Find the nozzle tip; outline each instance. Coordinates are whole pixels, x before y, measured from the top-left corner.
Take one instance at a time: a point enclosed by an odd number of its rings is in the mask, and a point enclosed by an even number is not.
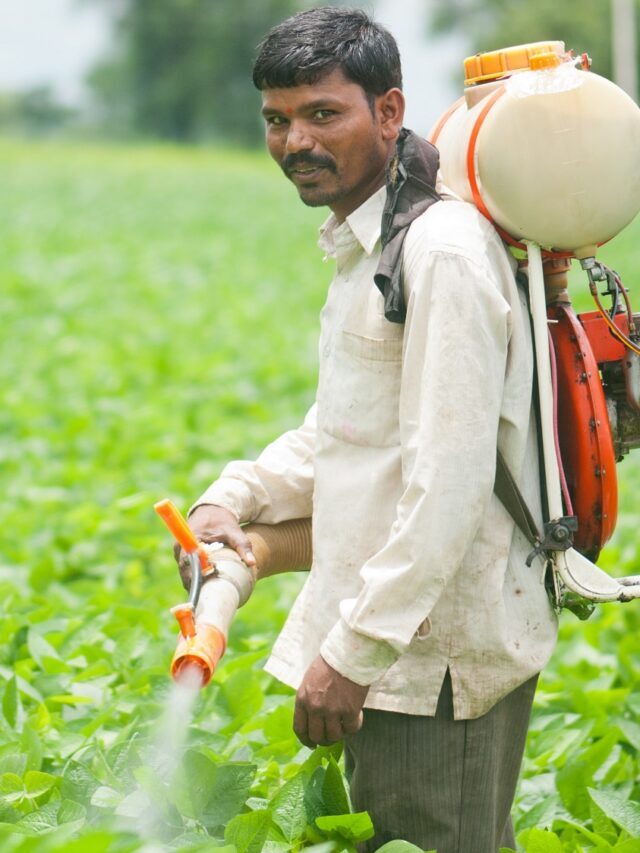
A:
[[[209,682],[212,674],[201,660],[187,657],[181,659],[177,664],[172,673],[174,681],[182,687],[193,690],[199,690]]]
[[[188,638],[183,635],[180,639],[171,666],[171,675],[176,680],[181,679],[184,669],[194,667],[198,670],[200,678],[200,686],[204,687],[209,683],[217,665],[224,652],[226,644],[226,637],[219,629],[207,624],[199,624],[195,636]]]

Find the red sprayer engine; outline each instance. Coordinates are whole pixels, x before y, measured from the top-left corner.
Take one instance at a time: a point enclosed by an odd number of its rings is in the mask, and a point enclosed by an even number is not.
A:
[[[553,342],[552,381],[554,392],[554,419],[556,424],[565,508],[568,514],[578,516],[578,528],[574,537],[574,546],[594,562],[616,527],[618,498],[616,464],[632,449],[640,446],[640,355],[629,347],[640,344],[637,332],[640,316],[633,314],[627,292],[616,272],[600,265],[605,275],[602,293],[594,292],[599,310],[575,315],[566,288],[566,272],[571,261],[560,259],[545,263],[545,286],[550,336]],[[612,300],[608,311],[602,304],[603,296]],[[592,292],[599,283],[593,282]]]

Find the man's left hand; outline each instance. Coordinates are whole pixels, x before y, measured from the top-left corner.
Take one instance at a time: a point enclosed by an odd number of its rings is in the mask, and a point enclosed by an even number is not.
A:
[[[296,696],[294,719],[294,730],[301,743],[312,749],[320,745],[329,745],[342,739],[345,734],[352,734],[359,730],[362,724],[362,708],[370,687],[359,685],[343,676],[325,662],[320,654],[309,667]]]

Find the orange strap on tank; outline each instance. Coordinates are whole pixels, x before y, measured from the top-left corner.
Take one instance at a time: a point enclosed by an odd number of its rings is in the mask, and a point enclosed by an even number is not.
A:
[[[187,522],[177,508],[170,499],[164,499],[154,505],[154,509],[164,522],[176,540],[188,555],[197,552],[203,573],[210,568],[209,560],[206,550],[193,533]]]
[[[468,179],[474,203],[478,209],[499,231],[502,236],[502,230],[495,223],[482,197],[476,175],[475,163],[477,142],[480,131],[488,114],[494,105],[505,93],[504,85],[491,94],[487,99],[473,127],[468,144],[466,162]],[[526,251],[526,245],[519,243],[515,243],[512,237],[505,232],[505,238],[511,244]]]
[[[476,155],[477,141],[484,121],[495,104],[505,93],[505,87],[501,86],[493,93],[487,97],[486,102],[477,118],[472,130],[468,144],[466,161],[467,175],[474,203],[485,218],[490,221],[505,242],[519,250],[526,251],[528,246],[516,239],[494,221],[482,197],[476,174]],[[542,250],[543,258],[573,258],[573,252],[555,252],[547,250]]]
[[[464,96],[462,96],[454,102],[445,112],[440,118],[432,132],[428,138],[428,141],[435,146],[438,138],[446,124],[454,113],[465,100]]]

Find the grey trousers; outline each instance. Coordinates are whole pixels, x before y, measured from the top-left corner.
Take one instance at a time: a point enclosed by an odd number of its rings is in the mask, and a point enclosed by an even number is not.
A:
[[[529,680],[499,702],[484,716],[471,720],[454,721],[451,681],[448,671],[439,698],[435,718],[365,709],[362,730],[345,738],[345,764],[355,811],[369,811],[376,831],[375,837],[359,847],[362,853],[370,853],[386,842],[396,838],[407,840],[428,851],[436,850],[440,853],[496,853],[501,846],[516,848],[510,814],[523,753],[537,676]]]

